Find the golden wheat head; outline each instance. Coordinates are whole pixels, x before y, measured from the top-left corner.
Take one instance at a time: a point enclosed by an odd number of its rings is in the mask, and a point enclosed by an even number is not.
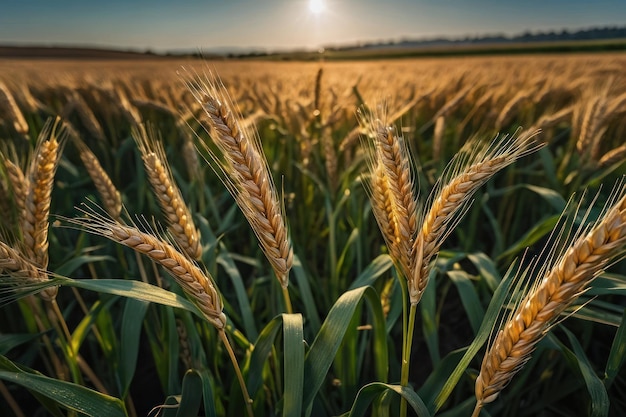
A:
[[[211,138],[222,154],[222,158],[212,155],[214,162],[220,161],[221,178],[235,199],[259,240],[261,248],[272,267],[283,289],[287,288],[289,281],[289,274],[293,261],[293,252],[287,229],[284,208],[279,199],[278,193],[270,172],[258,135],[243,128],[235,107],[221,82],[207,77],[203,79],[193,79],[187,78],[186,83],[197,101],[201,104],[205,120],[211,129]]]
[[[144,255],[163,267],[181,287],[187,296],[200,310],[208,321],[218,329],[223,329],[226,324],[226,317],[223,312],[223,305],[221,297],[216,288],[212,277],[200,269],[196,263],[170,243],[158,236],[151,229],[147,232],[141,231],[134,225],[126,225],[99,213],[88,207],[82,211],[87,216],[65,220],[91,233],[103,236],[113,241],[128,247],[139,253]]]
[[[626,185],[622,182],[611,195],[609,202],[596,221],[589,225],[582,225],[570,239],[570,243],[561,250],[556,244],[553,249],[548,251],[548,260],[536,273],[530,268],[529,276],[536,276],[536,280],[523,295],[517,305],[497,333],[485,354],[475,388],[478,411],[484,404],[494,401],[502,390],[529,359],[535,347],[555,323],[561,313],[575,302],[577,298],[587,290],[594,279],[609,265],[625,252],[626,246]],[[557,235],[562,236],[567,234],[565,230]]]
[[[133,130],[133,136],[139,147],[146,171],[158,202],[167,221],[169,230],[178,245],[193,259],[199,260],[202,254],[201,236],[193,221],[192,215],[185,203],[179,188],[176,184],[166,158],[162,143],[153,130],[141,126]]]

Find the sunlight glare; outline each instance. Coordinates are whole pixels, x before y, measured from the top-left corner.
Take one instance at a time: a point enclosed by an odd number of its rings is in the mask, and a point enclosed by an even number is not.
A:
[[[325,10],[325,5],[323,0],[310,0],[309,3],[309,9],[311,13],[315,14],[319,14]]]

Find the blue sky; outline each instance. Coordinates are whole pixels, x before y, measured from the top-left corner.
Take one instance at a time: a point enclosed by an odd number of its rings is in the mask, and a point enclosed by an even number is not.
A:
[[[353,43],[359,41],[369,41],[442,36],[458,36],[500,33],[515,34],[525,31],[573,29],[609,25],[626,26],[626,0],[532,0],[528,1],[496,0],[463,1],[459,0],[312,0],[323,2],[323,10],[315,14],[310,8],[310,0],[169,0],[100,0],[0,0],[0,44],[89,45],[162,51],[177,49],[209,49],[217,47],[258,47],[271,50]]]

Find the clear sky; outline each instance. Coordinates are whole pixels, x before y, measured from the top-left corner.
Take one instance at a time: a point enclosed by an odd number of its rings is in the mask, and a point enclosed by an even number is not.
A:
[[[216,47],[256,47],[273,50],[303,47],[310,48],[367,41],[444,36],[458,37],[500,33],[518,34],[524,31],[575,29],[609,25],[626,26],[626,0],[476,0],[472,1],[450,0],[168,0],[0,0],[0,44],[87,45],[161,51],[179,49],[209,50]]]

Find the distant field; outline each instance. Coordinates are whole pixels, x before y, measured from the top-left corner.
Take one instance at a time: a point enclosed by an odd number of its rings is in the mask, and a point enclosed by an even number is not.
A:
[[[603,50],[624,47],[624,41],[586,45],[592,52],[562,53],[569,43],[468,50],[392,51],[351,51],[283,57],[259,60],[129,59],[125,56],[0,59],[0,409],[3,416],[245,416],[472,416],[516,416],[626,416],[626,259],[626,53]]]
[[[325,60],[346,60],[395,58],[488,55],[506,55],[532,53],[536,54],[626,51],[626,38],[579,41],[554,41],[513,43],[509,42],[491,44],[487,43],[467,44],[444,46],[421,46],[417,47],[397,46],[383,46],[326,50],[323,54],[316,52],[294,52],[262,54],[244,54],[239,58],[246,59],[297,60],[318,60],[322,55]],[[175,58],[176,56],[162,56],[157,54],[132,51],[128,51],[87,48],[55,47],[12,47],[0,45],[0,58],[73,59],[87,60],[91,59],[114,60],[128,59],[135,60],[162,58]],[[205,58],[222,58],[209,54],[205,54]]]

